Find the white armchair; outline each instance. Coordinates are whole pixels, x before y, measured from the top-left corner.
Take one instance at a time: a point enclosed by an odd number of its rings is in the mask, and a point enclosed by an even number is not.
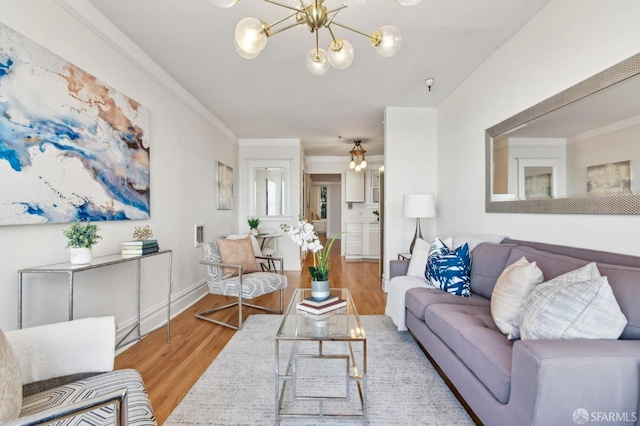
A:
[[[0,329],[0,346],[7,356],[3,357],[1,369],[10,369],[14,361],[13,371],[20,370],[16,377],[20,380],[18,391],[22,389],[22,396],[15,394],[16,387],[12,388],[10,398],[5,398],[12,404],[18,403],[19,407],[0,407],[0,422],[9,421],[9,425],[39,424],[44,419],[52,421],[70,417],[82,416],[82,422],[99,425],[125,424],[156,425],[155,417],[141,377],[136,370],[114,370],[115,342],[115,319],[111,316],[76,320],[6,332],[4,338]],[[19,411],[19,417],[11,416]],[[130,411],[128,406],[136,408]]]

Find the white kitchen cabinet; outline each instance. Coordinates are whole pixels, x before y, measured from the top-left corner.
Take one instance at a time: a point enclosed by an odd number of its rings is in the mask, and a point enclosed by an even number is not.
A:
[[[374,205],[379,205],[380,201],[380,175],[379,171],[372,171],[370,177],[371,177],[370,182],[371,195],[370,196],[370,203]]]
[[[347,203],[352,202],[365,202],[365,172],[359,172],[347,171],[345,178],[345,200]]]
[[[362,225],[361,223],[355,223],[347,222],[346,227],[347,234],[343,234],[343,239],[345,242],[345,255],[346,259],[358,259],[362,257],[363,238]]]
[[[379,259],[380,253],[379,247],[380,243],[380,226],[378,222],[372,223],[366,222],[362,223],[358,222],[347,222],[346,225],[347,234],[342,235],[345,243],[345,256],[347,260],[366,259]]]
[[[367,238],[368,242],[366,251],[365,255],[373,258],[378,259],[380,255],[380,227],[379,223],[373,223],[369,224],[366,224],[368,229]]]

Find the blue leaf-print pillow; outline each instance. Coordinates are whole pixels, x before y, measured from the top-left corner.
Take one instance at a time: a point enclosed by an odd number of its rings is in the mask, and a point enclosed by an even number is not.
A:
[[[427,263],[427,270],[425,274],[433,285],[449,293],[465,297],[470,297],[470,278],[471,258],[468,244],[466,244],[454,250],[451,250],[445,247],[444,253],[440,252],[429,259]]]
[[[425,278],[427,282],[437,286],[437,285],[433,283],[434,279],[430,270],[429,265],[434,259],[441,256],[451,252],[451,250],[440,238],[436,237],[430,247],[427,258],[427,263],[425,267]]]

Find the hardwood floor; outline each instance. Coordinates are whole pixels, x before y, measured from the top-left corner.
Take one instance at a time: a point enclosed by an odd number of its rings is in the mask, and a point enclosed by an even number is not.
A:
[[[236,332],[228,328],[197,319],[193,315],[212,307],[228,303],[233,299],[207,295],[171,321],[171,344],[166,343],[166,329],[161,329],[153,333],[117,357],[115,363],[116,369],[133,368],[140,372],[146,385],[159,425],[163,424],[167,418]],[[360,315],[375,315],[384,314],[386,295],[381,289],[378,273],[378,263],[370,261],[356,262],[347,262],[340,255],[340,244],[337,240],[332,249],[330,275],[331,287],[350,289]],[[288,286],[285,292],[285,309],[288,304],[295,288],[310,287],[310,278],[305,265],[301,273],[284,272],[288,279]],[[256,303],[276,307],[278,303],[278,293],[256,298]],[[237,321],[237,311],[230,309],[217,314],[216,318],[233,321]],[[243,314],[244,318],[254,313],[265,313],[251,308],[245,308]],[[310,262],[313,258],[308,254],[306,261]]]

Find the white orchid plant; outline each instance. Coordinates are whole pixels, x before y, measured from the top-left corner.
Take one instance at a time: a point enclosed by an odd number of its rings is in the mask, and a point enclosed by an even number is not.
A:
[[[329,268],[329,256],[331,248],[337,237],[345,232],[337,233],[331,240],[328,245],[324,246],[321,244],[313,225],[302,219],[297,226],[293,226],[289,229],[288,233],[291,239],[301,247],[303,251],[311,251],[313,254],[314,265],[308,268],[313,280],[320,281],[324,281],[328,280]]]

